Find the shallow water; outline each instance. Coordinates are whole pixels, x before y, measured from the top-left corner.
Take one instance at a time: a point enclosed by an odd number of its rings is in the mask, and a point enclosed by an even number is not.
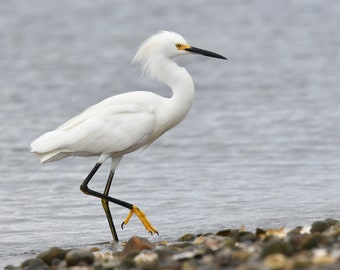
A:
[[[169,91],[160,84],[144,78],[129,64],[139,44],[147,37],[161,29],[172,30],[180,33],[195,46],[215,51],[228,57],[228,61],[193,56],[178,59],[179,63],[187,68],[192,75],[196,86],[196,99],[191,111],[183,123],[163,136],[147,149],[124,158],[117,172],[112,189],[112,195],[137,204],[147,215],[160,232],[160,239],[172,240],[187,232],[200,233],[246,225],[246,228],[309,225],[312,221],[328,217],[339,218],[340,172],[340,103],[339,3],[332,1],[210,1],[208,6],[204,1],[189,2],[177,1],[157,3],[145,0],[140,7],[133,1],[116,2],[112,1],[51,1],[34,0],[29,2],[19,1],[1,1],[0,8],[0,119],[3,128],[0,134],[0,267],[18,262],[52,246],[75,247],[110,241],[111,237],[100,201],[79,192],[79,186],[96,162],[96,158],[73,158],[42,166],[29,151],[29,143],[39,135],[54,128],[92,104],[117,93],[135,90],[150,90],[169,96]],[[137,219],[133,218],[123,231],[117,228],[121,241],[135,234],[147,237],[147,233]],[[93,183],[94,189],[102,190],[109,170],[109,162],[100,169]],[[113,205],[112,210],[117,225],[125,218],[127,210]]]

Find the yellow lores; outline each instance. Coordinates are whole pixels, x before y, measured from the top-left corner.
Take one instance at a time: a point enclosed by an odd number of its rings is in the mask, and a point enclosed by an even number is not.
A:
[[[191,48],[192,47],[188,44],[185,44],[177,43],[176,46],[178,50],[186,50]]]

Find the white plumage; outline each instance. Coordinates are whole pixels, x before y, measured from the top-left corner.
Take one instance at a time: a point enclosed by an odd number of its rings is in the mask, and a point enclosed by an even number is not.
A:
[[[192,103],[194,96],[194,86],[191,78],[185,69],[179,67],[171,60],[174,56],[188,53],[175,47],[176,43],[186,44],[185,40],[178,34],[171,32],[162,32],[143,42],[132,63],[140,65],[143,72],[147,75],[167,84],[173,90],[173,96],[169,99],[150,92],[141,91],[125,93],[108,98],[97,104],[92,106],[79,115],[71,119],[53,131],[44,134],[31,143],[31,150],[40,156],[41,162],[49,162],[70,156],[93,156],[112,157],[121,156],[149,144],[170,128],[179,123],[186,115]],[[163,53],[168,49],[168,54]]]
[[[171,88],[173,95],[169,98],[163,97],[150,92],[141,91],[126,93],[110,97],[90,107],[80,114],[66,122],[55,130],[45,133],[31,143],[31,151],[40,157],[41,163],[50,162],[71,156],[100,156],[97,163],[81,186],[81,190],[85,193],[102,199],[102,203],[109,223],[114,240],[118,240],[108,204],[109,201],[130,209],[130,213],[121,226],[126,225],[133,213],[138,216],[148,231],[152,233],[157,233],[156,229],[149,223],[142,211],[132,204],[119,200],[109,196],[109,191],[114,173],[123,155],[134,151],[151,143],[165,132],[179,123],[187,114],[192,104],[194,97],[194,84],[188,72],[173,61],[173,57],[186,54],[195,53],[217,58],[226,59],[222,56],[214,53],[193,47],[187,44],[183,37],[176,33],[163,31],[149,38],[141,45],[132,61],[139,66],[144,74],[164,83]],[[112,160],[111,169],[107,184],[103,193],[91,190],[87,185],[102,163],[110,156]]]

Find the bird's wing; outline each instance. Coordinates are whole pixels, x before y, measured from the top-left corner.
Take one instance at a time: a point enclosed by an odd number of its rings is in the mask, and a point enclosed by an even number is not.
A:
[[[150,137],[154,130],[156,123],[154,112],[149,108],[126,104],[111,106],[103,104],[100,106],[96,105],[91,107],[79,115],[71,119],[55,130],[44,134],[31,144],[32,151],[40,154],[53,152],[58,153],[62,152],[68,155],[81,155],[85,156],[94,155],[99,155],[103,153],[114,154],[125,154],[145,145],[150,142]]]

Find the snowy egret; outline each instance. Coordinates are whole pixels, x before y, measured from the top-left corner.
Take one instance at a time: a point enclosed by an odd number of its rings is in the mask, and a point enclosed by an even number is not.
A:
[[[190,46],[181,35],[173,32],[163,31],[152,36],[141,44],[132,62],[140,66],[143,73],[150,76],[154,79],[164,83],[172,89],[172,96],[168,98],[144,91],[129,92],[110,97],[90,107],[80,114],[61,125],[56,130],[45,133],[31,143],[31,151],[38,155],[42,163],[56,161],[71,156],[100,156],[97,162],[79,188],[86,194],[100,198],[112,233],[113,239],[118,242],[118,237],[115,229],[108,202],[114,203],[129,209],[130,211],[120,227],[127,224],[134,213],[138,217],[149,233],[158,233],[148,220],[143,212],[135,205],[109,196],[110,188],[115,171],[123,156],[142,147],[146,147],[165,132],[179,123],[187,114],[192,104],[194,96],[194,85],[191,77],[188,72],[173,61],[173,57],[193,53],[221,59],[227,59],[223,56],[215,53]],[[103,162],[111,157],[111,166],[109,175],[103,194],[89,188],[88,184]]]

